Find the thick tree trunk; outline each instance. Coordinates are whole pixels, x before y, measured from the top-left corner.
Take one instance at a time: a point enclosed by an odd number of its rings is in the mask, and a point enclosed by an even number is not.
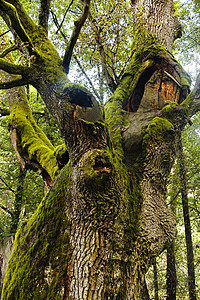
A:
[[[40,155],[35,150],[33,157],[38,160],[42,157],[41,164],[55,182],[50,191],[43,200],[35,214],[17,233],[14,247],[6,275],[2,299],[77,299],[91,300],[98,299],[130,299],[137,300],[141,299],[141,287],[144,283],[144,276],[153,259],[174,239],[176,232],[174,215],[165,203],[165,199],[167,179],[176,154],[177,142],[177,132],[184,125],[190,102],[179,105],[185,98],[184,92],[188,90],[188,80],[182,69],[169,52],[161,45],[164,38],[148,40],[144,37],[142,45],[137,44],[129,64],[116,90],[105,105],[105,119],[93,95],[80,85],[70,83],[64,71],[61,60],[42,29],[35,26],[27,16],[23,20],[23,13],[17,1],[16,7],[22,23],[29,36],[35,53],[35,60],[31,62],[32,84],[36,87],[59,127],[65,141],[70,161],[55,181],[58,170],[51,172],[51,158]],[[10,127],[20,128],[16,119],[20,118],[18,102],[10,118]],[[152,1],[153,12],[157,15],[163,6],[163,1]],[[166,10],[172,14],[172,1],[166,1]],[[144,1],[134,1],[134,5],[139,9]],[[19,137],[23,142],[25,132],[19,130]],[[22,150],[27,149],[27,143],[21,144]],[[26,112],[30,112],[25,104]],[[30,119],[30,113],[25,116]],[[28,155],[33,150],[28,150]],[[138,37],[138,31],[134,36]],[[144,5],[146,11],[148,6]]]

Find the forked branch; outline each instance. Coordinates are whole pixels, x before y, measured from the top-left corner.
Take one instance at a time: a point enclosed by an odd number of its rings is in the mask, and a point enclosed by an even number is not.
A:
[[[89,11],[90,4],[90,0],[84,0],[83,3],[84,6],[82,15],[80,17],[75,23],[75,26],[73,31],[71,37],[70,41],[65,53],[63,60],[63,65],[66,73],[68,74],[69,72],[69,67],[73,51],[75,45],[80,33],[81,29],[83,26],[87,18]]]
[[[1,0],[0,1],[0,10],[2,10],[5,14],[9,16],[12,26],[15,30],[18,35],[22,41],[22,42],[31,44],[31,42],[27,34],[22,25],[18,16],[17,10],[16,9],[13,5],[8,3],[8,2]],[[31,47],[30,48],[31,50]]]
[[[70,8],[73,3],[74,0],[71,0],[71,1],[66,10],[63,16],[63,18],[61,22],[58,26],[58,28],[56,32],[56,34],[59,32],[64,22],[66,16]]]
[[[33,33],[37,26],[35,24],[28,14],[19,0],[6,0],[6,2],[12,4],[11,6],[12,6],[17,13],[18,20],[20,21],[20,26],[23,26],[23,28],[22,28],[26,35]],[[6,14],[10,17],[8,12],[6,10],[5,13]],[[17,31],[15,32],[19,35]],[[14,27],[12,23],[13,29]]]

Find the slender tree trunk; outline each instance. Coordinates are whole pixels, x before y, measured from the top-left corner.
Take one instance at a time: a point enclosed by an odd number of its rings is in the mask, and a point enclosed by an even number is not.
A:
[[[167,287],[167,300],[176,300],[176,296],[177,278],[176,272],[175,255],[175,241],[173,241],[169,246],[167,249],[167,273],[166,278],[167,276],[167,283],[166,281]],[[177,196],[176,185],[177,187],[177,182],[173,182],[172,184],[172,188],[171,189],[172,195],[170,198],[171,202],[172,201],[170,206],[175,215],[176,215],[177,200],[176,201]],[[174,175],[173,178],[174,180]]]
[[[141,299],[144,300],[150,300],[148,288],[146,282],[146,281],[145,279],[141,289]]]
[[[153,262],[153,267],[154,281],[153,280],[154,284],[154,298],[155,300],[159,300],[158,290],[159,292],[158,281],[157,266],[156,259],[154,259]]]
[[[19,221],[20,213],[21,213],[22,201],[24,189],[24,180],[26,176],[26,171],[21,169],[21,167],[19,167],[19,174],[17,180],[17,187],[16,191],[15,196],[13,207],[12,215],[11,226],[10,231],[13,236],[16,233]]]
[[[196,300],[196,293],[195,278],[194,259],[193,248],[191,230],[188,201],[187,186],[187,180],[186,171],[185,167],[184,154],[181,137],[181,133],[179,133],[178,151],[179,171],[180,181],[182,200],[183,212],[185,229],[185,233],[187,252],[187,259],[188,277],[189,299],[192,300]]]
[[[175,242],[173,241],[169,247],[167,249],[167,298],[165,299],[170,300],[176,300],[176,293],[177,279],[176,275],[175,256]]]

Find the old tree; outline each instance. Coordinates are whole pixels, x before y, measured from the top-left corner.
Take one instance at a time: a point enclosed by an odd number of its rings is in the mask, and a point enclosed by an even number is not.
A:
[[[141,299],[144,276],[153,259],[163,251],[176,235],[175,218],[165,201],[167,179],[176,156],[178,138],[181,131],[194,113],[199,110],[199,80],[197,80],[194,91],[190,92],[190,81],[187,75],[171,53],[174,40],[181,36],[181,27],[174,15],[174,0],[132,0],[133,43],[123,72],[117,77],[109,64],[101,37],[101,32],[91,10],[92,5],[99,6],[99,1],[82,0],[77,4],[82,11],[75,25],[62,60],[48,36],[48,23],[51,0],[40,0],[39,19],[38,25],[32,20],[19,0],[0,0],[1,17],[13,33],[15,45],[2,49],[0,64],[2,78],[0,89],[6,89],[10,107],[9,128],[14,147],[23,169],[28,166],[39,170],[49,190],[31,219],[18,230],[5,279],[2,299]],[[93,94],[80,84],[70,82],[67,75],[69,71],[73,50],[84,24],[95,38],[103,75],[112,94],[103,107],[99,105]],[[55,148],[37,126],[32,116],[23,87],[30,83],[39,93],[58,126],[66,145]],[[26,57],[27,64],[16,64],[9,53],[15,49]]]

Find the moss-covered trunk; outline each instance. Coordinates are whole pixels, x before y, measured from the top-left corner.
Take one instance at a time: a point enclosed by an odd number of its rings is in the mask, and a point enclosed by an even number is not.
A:
[[[103,113],[92,94],[80,85],[70,83],[65,73],[60,58],[41,27],[37,27],[27,18],[22,17],[24,12],[16,0],[16,8],[33,47],[35,57],[28,70],[20,69],[22,77],[31,70],[33,86],[39,91],[47,107],[56,121],[65,140],[69,162],[57,177],[58,171],[55,152],[35,126],[26,104],[17,102],[13,104],[9,121],[11,131],[15,128],[22,143],[18,147],[21,155],[25,154],[33,161],[38,162],[55,182],[31,219],[20,228],[16,236],[14,247],[6,275],[2,299],[77,299],[132,299],[137,300],[141,299],[141,289],[145,274],[152,261],[175,237],[176,232],[174,215],[165,203],[165,198],[167,179],[176,154],[177,142],[177,133],[186,124],[193,95],[186,99],[189,89],[189,85],[187,76],[168,50],[163,45],[162,40],[141,23],[141,15],[147,13],[148,6],[142,5],[143,1],[132,1],[138,10],[133,54],[117,88],[106,104]],[[27,130],[23,131],[23,123],[33,127],[37,135],[29,142]],[[155,14],[159,4],[163,6],[164,1],[150,1]],[[172,13],[171,7],[172,1],[166,1],[166,5],[171,5],[166,10]],[[47,145],[49,156],[45,155],[44,146],[41,141]],[[143,41],[141,45],[141,36],[138,27],[144,32]],[[39,143],[30,146],[39,139]],[[173,23],[171,29],[175,30]]]

